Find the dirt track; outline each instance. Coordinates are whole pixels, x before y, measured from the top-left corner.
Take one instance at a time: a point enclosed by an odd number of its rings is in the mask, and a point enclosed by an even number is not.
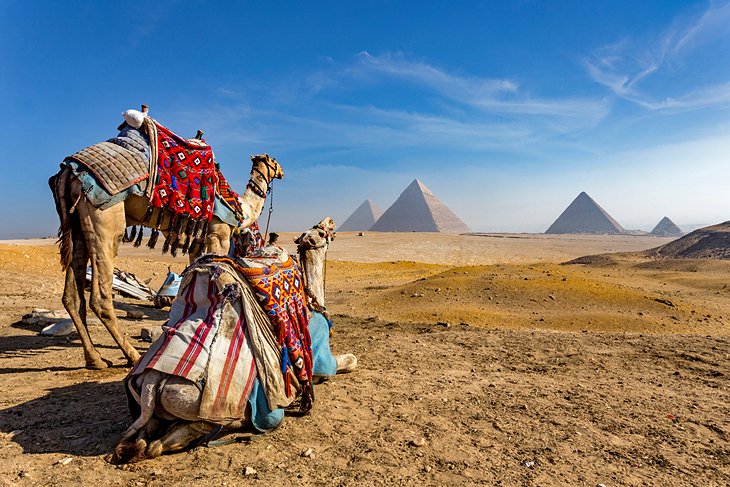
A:
[[[422,484],[555,485],[728,485],[730,481],[730,432],[727,371],[730,361],[728,289],[730,269],[722,263],[693,262],[649,263],[631,259],[604,267],[558,266],[554,263],[583,254],[585,243],[541,242],[543,260],[474,260],[479,266],[453,268],[464,261],[430,264],[375,262],[364,241],[344,235],[334,242],[330,257],[373,262],[356,264],[331,262],[328,271],[329,308],[336,313],[333,349],[357,353],[361,365],[357,372],[318,386],[314,416],[287,418],[283,427],[269,435],[228,445],[171,455],[120,470],[102,461],[129,420],[120,384],[126,370],[101,325],[91,327],[103,355],[119,366],[100,372],[85,371],[78,339],[39,337],[37,327],[20,324],[19,317],[33,307],[60,308],[61,283],[52,246],[0,246],[0,475],[0,481],[11,485],[52,484],[165,485],[273,483],[324,485]],[[167,267],[156,255],[125,251],[120,266],[157,285]],[[142,327],[160,325],[166,314],[127,300],[118,300],[117,309],[142,309],[149,317],[139,321],[121,319],[131,337]],[[446,242],[406,234],[410,260],[428,256]],[[467,256],[485,252],[464,241]],[[509,241],[493,252],[509,255]],[[616,241],[589,244],[616,249]],[[314,458],[299,455],[312,447]],[[257,470],[245,477],[245,467]]]

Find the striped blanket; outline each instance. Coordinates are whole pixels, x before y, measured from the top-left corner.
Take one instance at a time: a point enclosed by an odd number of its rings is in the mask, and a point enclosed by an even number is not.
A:
[[[282,363],[278,341],[271,324],[247,282],[233,267],[209,261],[199,261],[184,272],[178,298],[172,304],[169,320],[163,328],[164,332],[135,365],[129,374],[128,379],[149,369],[189,379],[199,387],[202,394],[199,416],[202,420],[219,421],[243,419],[251,390],[257,377],[262,385],[270,410],[288,406],[294,400],[294,393],[287,390],[285,379],[281,372]]]

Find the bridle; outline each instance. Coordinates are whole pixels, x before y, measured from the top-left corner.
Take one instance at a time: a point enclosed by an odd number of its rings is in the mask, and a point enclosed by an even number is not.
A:
[[[258,196],[263,199],[265,199],[267,194],[271,191],[271,184],[276,176],[276,168],[278,164],[275,159],[272,159],[268,157],[264,157],[263,163],[266,168],[266,175],[259,168],[259,164],[255,164],[252,171],[258,173],[267,185],[265,190],[260,188],[255,182],[254,178],[250,178],[247,186]]]

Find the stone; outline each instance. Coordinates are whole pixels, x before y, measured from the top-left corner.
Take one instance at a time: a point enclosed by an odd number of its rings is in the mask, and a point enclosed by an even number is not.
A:
[[[126,317],[132,319],[139,320],[144,318],[144,314],[142,311],[138,310],[127,310],[126,315]]]
[[[421,437],[418,438],[414,439],[413,438],[410,442],[411,445],[415,447],[421,447],[425,445],[427,443],[426,442],[425,438]]]
[[[243,472],[244,476],[252,476],[257,474],[257,470],[252,467],[248,466],[246,466]]]
[[[75,325],[73,323],[71,319],[64,319],[66,320],[61,320],[46,326],[41,330],[40,334],[44,336],[67,336],[71,334],[76,331]]]

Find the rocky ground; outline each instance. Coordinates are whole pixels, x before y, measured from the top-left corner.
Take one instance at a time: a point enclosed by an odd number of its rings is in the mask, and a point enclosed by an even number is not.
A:
[[[90,327],[103,355],[117,365],[104,371],[86,371],[78,339],[38,337],[38,326],[22,324],[21,316],[34,308],[60,308],[61,277],[52,245],[0,245],[0,482],[9,485],[103,484],[110,485],[239,485],[246,483],[312,485],[426,484],[431,485],[729,485],[730,481],[729,394],[730,264],[712,261],[651,261],[634,256],[567,267],[558,263],[587,253],[616,250],[637,251],[663,239],[537,239],[532,243],[501,237],[408,236],[338,236],[332,247],[327,274],[328,307],[335,313],[334,350],[358,354],[360,369],[316,387],[315,414],[304,417],[289,416],[281,428],[266,436],[231,435],[232,444],[197,449],[118,469],[103,460],[129,422],[121,382],[126,372],[121,355],[98,322]],[[155,253],[125,248],[118,265],[157,287],[170,263],[178,271],[184,263]],[[138,336],[142,327],[160,326],[166,313],[122,297],[115,302],[128,336]],[[405,256],[391,249],[383,259],[380,245],[367,246],[368,239],[407,249]],[[432,257],[449,245],[460,250],[441,260]],[[127,310],[143,311],[143,319],[126,319]]]

